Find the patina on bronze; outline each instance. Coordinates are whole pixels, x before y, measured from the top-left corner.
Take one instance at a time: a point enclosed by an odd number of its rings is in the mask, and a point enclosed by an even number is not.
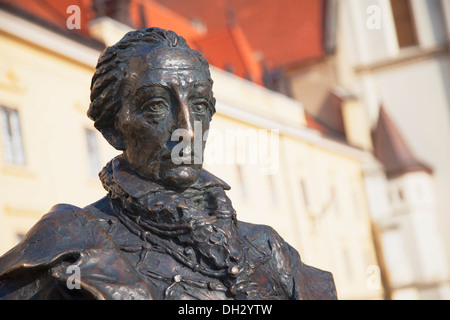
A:
[[[200,128],[205,132],[215,111],[215,103],[208,63],[199,53],[189,48],[184,39],[173,32],[155,28],[130,32],[115,45],[106,49],[100,56],[91,85],[91,103],[88,113],[95,126],[112,145],[123,153],[110,161],[100,173],[100,178],[108,194],[104,198],[84,208],[63,204],[57,205],[34,226],[20,243],[0,258],[0,298],[7,299],[337,299],[332,274],[303,264],[298,253],[269,226],[255,225],[239,221],[226,192],[230,187],[223,181],[203,169],[201,163],[174,163],[172,153],[179,141],[172,141],[172,132],[180,128],[192,141],[195,121],[201,124]],[[67,286],[75,269],[79,271],[79,288]],[[179,155],[183,160],[192,159],[194,147],[189,145]]]

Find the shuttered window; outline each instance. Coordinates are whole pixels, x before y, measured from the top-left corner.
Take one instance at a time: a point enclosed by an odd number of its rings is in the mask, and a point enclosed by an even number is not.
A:
[[[26,162],[24,149],[23,144],[22,133],[20,121],[19,114],[17,110],[1,106],[0,111],[1,138],[2,142],[3,154],[5,162],[9,164],[25,165]]]

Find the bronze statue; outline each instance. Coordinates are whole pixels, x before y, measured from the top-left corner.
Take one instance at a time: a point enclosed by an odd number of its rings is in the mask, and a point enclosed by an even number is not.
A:
[[[193,162],[194,148],[190,143],[181,150],[175,148],[181,141],[171,136],[176,129],[183,129],[185,139],[193,140],[195,122],[201,124],[200,128],[205,132],[215,111],[215,103],[208,63],[200,54],[189,47],[183,38],[170,31],[157,28],[151,28],[131,32],[115,45],[106,49],[100,56],[91,85],[91,102],[88,115],[109,143],[123,153],[108,163],[99,175],[108,196],[84,208],[63,204],[57,205],[34,226],[20,243],[0,258],[0,298],[7,299],[336,299],[334,283],[330,273],[305,265],[296,250],[284,241],[271,227],[246,223],[237,220],[235,211],[225,191],[230,188],[226,183],[203,169],[201,161]],[[78,287],[70,286],[73,275],[70,270],[78,270]]]

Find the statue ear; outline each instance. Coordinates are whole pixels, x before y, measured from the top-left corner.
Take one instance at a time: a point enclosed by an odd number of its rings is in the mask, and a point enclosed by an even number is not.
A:
[[[125,150],[125,146],[123,137],[122,136],[118,131],[113,128],[105,128],[101,130],[101,132],[105,138],[115,149],[120,150]]]

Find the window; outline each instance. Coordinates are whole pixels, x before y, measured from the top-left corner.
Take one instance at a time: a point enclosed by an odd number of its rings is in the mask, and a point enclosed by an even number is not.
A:
[[[407,244],[402,236],[401,232],[402,231],[395,226],[393,226],[389,229],[384,231],[381,236],[381,245],[383,249],[383,257],[386,264],[387,270],[396,283],[402,283],[410,281],[414,275],[413,266],[407,253],[408,244]]]
[[[330,187],[330,205],[332,205],[334,207],[335,213],[337,216],[340,212],[340,207],[338,199],[336,187],[333,185],[331,186]]]
[[[391,0],[391,6],[395,25],[399,47],[402,48],[416,45],[418,44],[416,31],[415,29],[410,0]]]
[[[22,242],[22,240],[25,236],[25,234],[23,233],[17,233],[16,236],[16,244],[18,244],[21,240]]]
[[[361,212],[361,200],[359,196],[359,192],[355,189],[352,192],[352,199],[354,215],[358,218],[361,217],[360,210]]]
[[[269,187],[269,191],[271,195],[272,203],[272,204],[276,205],[278,201],[276,191],[277,190],[273,175],[267,175],[268,179]]]
[[[302,195],[303,203],[305,207],[306,208],[308,209],[310,205],[309,197],[308,196],[308,192],[305,181],[302,178],[300,181],[300,187]]]
[[[237,164],[236,165],[236,171],[238,179],[240,185],[241,193],[242,198],[245,199],[247,198],[247,194],[246,185],[243,172],[241,165]]]
[[[398,198],[401,202],[404,201],[404,195],[403,190],[399,188],[398,191]]]
[[[355,274],[353,269],[352,260],[349,251],[345,248],[343,248],[342,251],[342,259],[346,275],[348,281],[352,281],[355,277]]]
[[[97,138],[95,130],[87,129],[85,131],[87,145],[89,174],[93,177],[97,177],[98,173],[101,169],[101,164],[98,145],[97,142]]]
[[[0,120],[2,140],[4,158],[6,163],[10,164],[25,165],[25,154],[23,144],[21,128],[19,115],[17,110],[1,106],[0,109]]]
[[[424,198],[424,190],[422,185],[417,184],[415,187],[415,193],[417,200],[423,200]]]

